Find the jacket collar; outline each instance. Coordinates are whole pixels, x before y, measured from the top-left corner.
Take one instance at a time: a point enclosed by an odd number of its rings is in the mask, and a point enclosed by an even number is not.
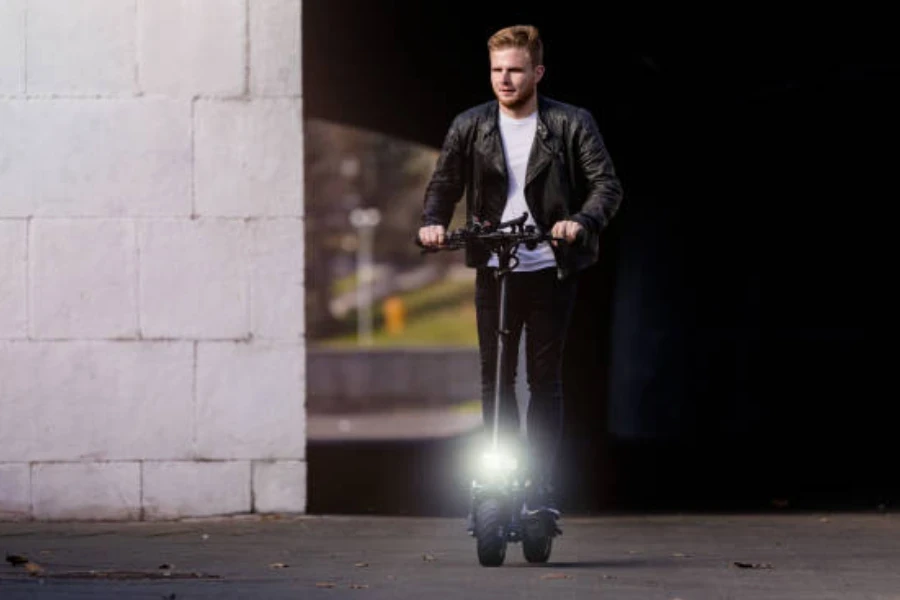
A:
[[[486,119],[482,123],[480,129],[481,136],[483,137],[499,129],[499,103],[496,99],[488,103],[488,114]],[[548,100],[543,96],[538,93],[537,122],[536,134],[545,140],[550,136],[550,131],[546,124],[545,114],[548,106]]]
[[[554,139],[546,123],[547,100],[539,94],[538,99],[538,112],[536,130],[536,138],[530,154],[526,174],[526,186],[551,163],[558,144]],[[507,173],[505,160],[500,139],[499,122],[499,102],[495,100],[488,104],[488,114],[480,126],[479,138],[487,144],[485,149],[493,169],[505,177]]]

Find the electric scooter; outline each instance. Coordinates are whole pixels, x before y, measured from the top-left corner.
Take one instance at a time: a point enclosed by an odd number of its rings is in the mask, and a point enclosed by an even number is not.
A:
[[[525,225],[528,214],[524,213],[521,217],[492,226],[475,222],[467,227],[448,232],[442,245],[437,247],[425,247],[417,238],[416,243],[427,252],[461,249],[472,243],[479,243],[497,255],[498,261],[496,276],[499,281],[499,325],[497,333],[497,346],[496,379],[491,444],[482,455],[478,474],[472,479],[470,499],[469,532],[475,538],[478,559],[481,566],[494,567],[504,564],[508,544],[521,542],[524,558],[530,563],[545,563],[551,555],[554,537],[562,533],[557,524],[559,513],[552,509],[526,511],[526,495],[529,489],[528,471],[511,440],[501,440],[499,428],[501,393],[507,347],[507,275],[518,265],[517,250],[522,245],[532,250],[539,243],[546,241],[566,242],[540,232],[532,225]]]

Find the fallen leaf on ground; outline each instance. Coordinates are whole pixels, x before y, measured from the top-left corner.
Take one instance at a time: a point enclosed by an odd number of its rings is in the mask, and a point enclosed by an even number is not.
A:
[[[29,561],[24,564],[24,568],[31,574],[36,574],[42,572],[43,568],[39,565],[35,563]]]
[[[276,569],[287,568],[288,566],[287,564],[281,563],[273,563],[268,566],[271,568]]]
[[[734,565],[740,568],[755,569],[770,569],[774,568],[772,564],[768,563],[751,563],[738,561],[734,561]]]
[[[334,588],[336,584],[333,582],[317,582],[315,587],[322,588]]]
[[[30,560],[25,556],[13,554],[6,554],[6,561],[12,565],[16,566],[25,564]]]
[[[677,552],[679,553],[673,553],[672,557],[683,558],[688,558],[691,556],[688,554],[683,553]]]
[[[354,589],[366,589],[370,586],[367,584],[350,584],[349,588]]]
[[[163,563],[157,567],[161,570],[169,570],[173,569],[173,565],[167,563]]]
[[[370,565],[366,562],[359,562],[354,565],[354,566],[358,568],[362,568],[367,567]]]
[[[567,574],[563,573],[547,573],[549,574],[542,575],[540,579],[544,580],[569,579],[571,576]]]
[[[423,561],[430,562],[438,560],[432,555],[430,554],[425,554],[422,556],[423,560]]]

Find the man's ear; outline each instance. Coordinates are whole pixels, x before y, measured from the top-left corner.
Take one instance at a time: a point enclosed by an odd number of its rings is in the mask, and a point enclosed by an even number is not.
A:
[[[536,83],[540,82],[544,74],[545,70],[545,69],[544,65],[537,65],[535,68],[535,83]]]

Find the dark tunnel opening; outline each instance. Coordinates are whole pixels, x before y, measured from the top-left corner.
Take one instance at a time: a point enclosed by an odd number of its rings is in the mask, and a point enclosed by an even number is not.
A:
[[[898,483],[891,476],[895,453],[888,348],[894,347],[891,293],[894,272],[889,213],[897,195],[896,175],[900,65],[873,17],[807,29],[760,14],[761,30],[709,29],[684,13],[652,22],[616,8],[599,20],[581,18],[579,3],[556,3],[551,13],[537,3],[519,2],[514,10],[491,5],[392,3],[390,9],[368,2],[340,0],[304,3],[304,103],[307,116],[334,120],[438,146],[453,114],[489,97],[485,43],[488,33],[511,22],[532,21],[543,29],[547,45],[548,75],[543,93],[590,108],[598,119],[625,187],[625,202],[604,240],[603,261],[585,274],[567,351],[566,493],[573,510],[784,507],[875,508],[897,497]],[[459,513],[459,491],[439,476],[461,440],[371,446],[363,467],[354,448],[329,444],[309,446],[311,512]],[[850,43],[850,32],[866,37],[867,44]]]

